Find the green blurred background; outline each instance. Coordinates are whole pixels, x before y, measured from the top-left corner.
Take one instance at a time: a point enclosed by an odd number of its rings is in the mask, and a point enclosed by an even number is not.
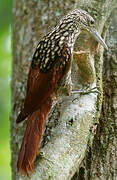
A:
[[[10,110],[10,91],[11,71],[11,32],[12,28],[11,27],[12,15],[11,10],[12,12],[12,0],[0,0],[0,180],[11,180],[11,176],[10,157],[10,143],[9,145],[10,139],[10,132],[9,134],[10,128],[9,116]]]

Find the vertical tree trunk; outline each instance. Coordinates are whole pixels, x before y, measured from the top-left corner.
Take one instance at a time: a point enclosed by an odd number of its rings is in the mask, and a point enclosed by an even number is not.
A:
[[[78,173],[74,174],[73,180],[78,179],[76,180],[85,179],[94,179],[99,180],[97,179],[108,180],[115,180],[117,177],[117,62],[116,64],[117,58],[117,17],[116,19],[117,13],[117,9],[115,9],[112,13],[106,24],[107,28],[110,24],[110,27],[107,34],[106,42],[109,48],[109,50],[104,53],[103,77],[103,99],[100,117],[99,120],[93,142],[92,147],[89,146],[87,149],[86,155],[83,162],[82,163]]]
[[[104,93],[104,98],[102,99],[102,91],[97,100],[97,95],[86,96],[79,100],[84,106],[83,112],[79,112],[80,105],[76,101],[76,104],[67,102],[62,107],[63,97],[62,97],[48,118],[50,123],[45,132],[42,151],[44,152],[44,157],[41,161],[38,157],[35,163],[35,173],[31,174],[31,179],[62,179],[60,180],[74,178],[94,179],[98,178],[107,179],[115,177],[115,156],[113,156],[113,151],[114,153],[116,148],[115,130],[116,108],[116,87],[114,84],[116,81],[116,63],[115,59],[116,55],[116,49],[115,51],[116,44],[114,44],[111,52],[105,53],[104,60],[105,67],[103,75]],[[26,122],[17,126],[15,122],[16,118],[21,106],[22,106],[25,95],[26,87],[26,83],[29,66],[33,55],[34,50],[40,39],[51,27],[55,26],[59,19],[68,11],[80,7],[88,11],[94,17],[99,28],[98,29],[101,33],[104,29],[104,35],[106,35],[106,27],[108,24],[108,19],[116,4],[116,0],[106,0],[98,2],[96,0],[84,1],[71,1],[67,0],[63,2],[57,1],[34,1],[36,0],[22,1],[14,0],[13,5],[13,62],[12,85],[12,101],[11,124],[11,139],[12,161],[12,177],[14,180],[18,179],[22,180],[27,178],[17,175],[16,163],[19,150],[26,125]],[[97,83],[100,91],[102,88],[102,74],[103,54],[103,50],[101,47],[95,57],[95,63],[97,78]],[[117,40],[113,32],[114,31],[112,27],[116,28],[115,24],[116,19],[113,14],[113,23],[110,28],[107,38],[107,42],[111,47],[111,38],[114,39],[113,43],[117,42]],[[90,100],[91,108],[86,111],[84,102]],[[93,142],[94,132],[90,133],[91,127],[95,128],[98,123],[98,126],[95,137]],[[75,121],[73,126],[68,126],[72,119]],[[90,142],[93,143],[92,147],[87,144],[89,140],[90,135]],[[80,165],[84,157],[84,165],[80,167]],[[77,46],[81,49],[81,41]],[[108,92],[105,87],[110,87]],[[60,119],[59,124],[56,118]],[[65,122],[67,125],[67,129],[64,125]],[[50,141],[47,139],[46,134],[50,139]],[[53,133],[49,134],[49,127],[51,132]],[[49,141],[45,146],[45,142]],[[113,164],[112,168],[110,168],[111,164]],[[111,33],[114,36],[110,36]],[[93,47],[93,41],[91,45]],[[103,99],[103,107],[102,105],[102,101]],[[88,106],[86,103],[86,109]],[[64,108],[64,113],[62,109],[62,108]],[[88,150],[86,154],[84,153]]]
[[[91,163],[91,167],[90,176],[94,179],[98,178],[106,180],[115,180],[117,177],[117,17],[116,19],[117,13],[117,9],[115,9],[112,14],[111,17],[111,22],[109,30],[107,34],[107,42],[109,49],[109,51],[104,53],[104,57],[103,76],[103,100],[100,119],[99,118],[99,123],[92,148]]]

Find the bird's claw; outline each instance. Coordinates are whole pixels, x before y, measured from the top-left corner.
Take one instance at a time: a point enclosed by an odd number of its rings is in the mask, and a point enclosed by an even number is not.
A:
[[[75,94],[79,94],[81,95],[79,96],[88,94],[92,93],[96,93],[100,94],[100,91],[96,88],[98,87],[94,87],[94,88],[86,90],[87,91],[80,91],[82,90],[76,91],[72,91],[72,95]],[[77,99],[76,97],[73,101]]]
[[[72,94],[77,94],[84,95],[92,93],[99,93],[101,92],[97,90],[97,87],[95,87],[86,91],[80,91],[82,90],[76,91],[72,91]]]

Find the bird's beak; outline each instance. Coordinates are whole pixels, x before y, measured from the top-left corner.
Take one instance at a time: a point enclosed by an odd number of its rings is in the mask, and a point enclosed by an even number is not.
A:
[[[96,29],[93,29],[93,31],[90,31],[90,32],[95,39],[106,49],[108,50],[108,48],[106,44]]]

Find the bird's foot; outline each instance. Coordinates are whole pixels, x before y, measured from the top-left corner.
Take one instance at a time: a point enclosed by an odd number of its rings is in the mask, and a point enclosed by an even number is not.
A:
[[[97,87],[93,87],[95,88],[87,89],[86,90],[86,91],[79,90],[75,91],[72,91],[72,94],[77,94],[84,95],[92,93],[99,93],[97,94],[101,93],[97,90]]]

